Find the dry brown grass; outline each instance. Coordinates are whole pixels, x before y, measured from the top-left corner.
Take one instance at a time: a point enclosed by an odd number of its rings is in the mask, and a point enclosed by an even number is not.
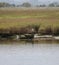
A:
[[[24,27],[25,26],[34,24],[41,25],[41,28],[44,28],[48,26],[54,27],[58,27],[59,25],[59,8],[55,9],[50,8],[40,9],[13,9],[9,8],[11,9],[0,9],[0,28],[5,28],[18,27]]]

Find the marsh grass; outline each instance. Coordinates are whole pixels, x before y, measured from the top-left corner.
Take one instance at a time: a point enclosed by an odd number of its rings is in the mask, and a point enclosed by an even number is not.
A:
[[[49,25],[53,28],[54,27],[59,27],[59,8],[55,9],[51,8],[45,9],[47,8],[43,9],[38,8],[40,9],[21,9],[17,8],[19,9],[13,8],[9,8],[11,9],[6,8],[8,9],[5,8],[4,9],[0,9],[0,29],[10,29],[12,27],[18,27],[16,28],[24,27],[28,25],[33,25],[37,24],[35,25],[41,24],[41,28],[40,26],[41,29],[44,28],[48,27]]]

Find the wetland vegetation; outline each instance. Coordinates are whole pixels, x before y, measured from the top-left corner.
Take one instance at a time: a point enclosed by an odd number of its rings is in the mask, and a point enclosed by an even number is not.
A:
[[[33,38],[34,36],[32,35],[37,34],[40,36],[45,35],[59,36],[59,8],[55,8],[51,7],[52,8],[33,8],[35,9],[28,8],[24,8],[26,9],[22,8],[18,9],[20,8],[0,8],[0,39],[3,38],[11,38],[11,39],[16,37],[16,35],[18,39],[20,36],[21,38],[25,38],[26,37],[27,38]],[[25,37],[23,36],[25,35]]]

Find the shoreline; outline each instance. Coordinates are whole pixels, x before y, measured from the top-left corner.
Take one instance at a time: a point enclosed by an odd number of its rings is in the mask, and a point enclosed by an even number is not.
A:
[[[10,43],[11,45],[16,44],[14,45],[22,44],[26,44],[24,45],[29,44],[59,44],[59,39],[52,38],[36,38],[32,39],[0,39],[0,44],[4,45],[3,44],[9,45]],[[55,35],[54,37],[56,37]],[[59,38],[59,36],[57,37]]]
[[[32,38],[31,37],[30,35],[27,35],[27,37],[25,35],[21,35],[24,37],[20,37],[20,35],[17,35],[13,37],[11,36],[10,38],[6,37],[2,37],[2,39],[0,36],[0,40],[32,40],[32,39],[35,40],[59,40],[59,36],[46,35],[39,35],[35,34]],[[30,38],[27,38],[28,36]]]

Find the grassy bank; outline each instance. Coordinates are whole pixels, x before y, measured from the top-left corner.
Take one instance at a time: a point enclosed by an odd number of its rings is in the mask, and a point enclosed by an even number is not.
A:
[[[59,8],[48,8],[40,9],[42,8],[34,9],[23,9],[17,8],[19,9],[15,8],[9,8],[11,9],[6,8],[8,9],[4,8],[5,9],[1,8],[0,11],[0,29],[9,29],[13,27],[17,27],[18,28],[30,25],[35,24],[39,25],[40,23],[41,27],[39,28],[45,28],[49,26],[53,27],[51,28],[55,27],[59,27]]]

